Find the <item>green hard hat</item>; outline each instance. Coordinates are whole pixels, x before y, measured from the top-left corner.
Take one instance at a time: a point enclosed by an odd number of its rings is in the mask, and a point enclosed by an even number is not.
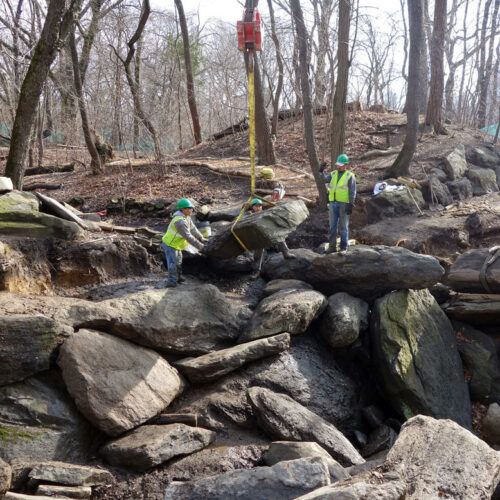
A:
[[[250,205],[253,206],[258,204],[262,205],[262,201],[260,200],[261,199],[255,198],[251,201]]]
[[[178,200],[177,207],[178,209],[191,208],[195,208],[191,201],[186,198],[185,198]]]
[[[337,163],[348,164],[349,162],[349,160],[347,156],[348,155],[342,154],[340,155],[339,155],[336,161]]]

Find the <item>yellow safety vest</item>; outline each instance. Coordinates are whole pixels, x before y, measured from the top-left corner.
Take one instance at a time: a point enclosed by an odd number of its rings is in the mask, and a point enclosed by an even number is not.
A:
[[[191,227],[191,221],[190,217],[178,215],[174,217],[171,221],[165,234],[162,239],[165,244],[177,250],[182,251],[188,244],[187,240],[179,234],[175,226],[175,224],[178,220],[182,219],[186,220],[188,227],[189,231]]]
[[[332,176],[329,188],[329,202],[340,202],[349,203],[349,190],[348,183],[353,174],[349,171],[347,169],[338,181],[338,170]]]

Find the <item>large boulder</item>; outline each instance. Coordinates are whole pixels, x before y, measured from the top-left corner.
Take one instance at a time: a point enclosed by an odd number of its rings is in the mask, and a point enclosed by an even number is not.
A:
[[[290,336],[287,332],[271,337],[260,339],[225,349],[206,354],[196,358],[188,358],[177,361],[173,363],[175,367],[193,383],[206,383],[215,380],[240,367],[249,362],[280,353],[290,347]]]
[[[328,295],[340,292],[345,292],[356,297],[370,300],[394,290],[414,288],[419,289],[427,288],[440,281],[444,271],[436,258],[426,255],[417,254],[400,247],[372,246],[358,245],[350,248],[346,255],[334,254],[317,257],[307,270],[304,279],[320,291]]]
[[[421,413],[440,418],[449,418],[468,428],[471,426],[471,410],[469,394],[451,323],[428,290],[402,290],[386,296],[376,301],[372,315],[371,333],[375,371],[378,375],[380,384],[385,396],[394,408],[405,418]]]
[[[113,478],[112,474],[107,470],[94,467],[54,461],[38,463],[32,468],[29,474],[29,478],[36,481],[54,483],[63,485],[78,486],[92,486],[110,483]]]
[[[275,280],[279,279],[286,280],[304,280],[305,272],[314,260],[316,258],[320,255],[312,250],[304,248],[293,249],[293,253],[296,258],[294,259],[285,259],[280,252],[271,256],[266,260],[263,266],[263,274],[270,280]]]
[[[366,204],[366,209],[370,216],[370,221],[372,222],[389,217],[396,217],[411,214],[419,214],[419,209],[423,209],[426,206],[422,193],[419,189],[408,187],[404,187],[403,189],[391,191],[382,191],[368,200]]]
[[[498,191],[499,189],[496,178],[496,174],[494,170],[489,169],[485,168],[472,168],[468,170],[467,175],[471,183],[474,196],[479,196]]]
[[[290,232],[294,230],[308,217],[309,213],[303,201],[297,199],[296,201],[286,202],[261,212],[242,217],[238,222],[234,230],[236,234],[248,250],[253,250],[271,247],[273,244],[284,241]],[[207,246],[207,254],[220,259],[230,259],[242,254],[245,250],[233,235],[230,227],[211,238]]]
[[[330,483],[328,470],[322,458],[313,457],[277,463],[271,467],[259,467],[248,470],[231,471],[220,475],[183,483],[174,481],[166,488],[164,500],[218,500],[237,496],[238,500],[276,500],[291,500],[305,493]]]
[[[321,446],[335,459],[345,466],[362,463],[364,460],[347,438],[332,424],[328,422],[298,403],[288,396],[260,387],[253,387],[248,390],[248,397],[254,413],[262,429],[273,438],[296,441],[312,441],[317,443]]]
[[[101,332],[86,330],[80,330],[69,338],[61,347],[58,362],[62,370],[64,381],[79,410],[100,429],[110,435],[115,436],[135,427],[154,416],[170,404],[175,397],[182,391],[184,384],[176,370],[163,358],[153,351]]]
[[[472,185],[469,179],[465,177],[454,181],[448,182],[446,184],[450,193],[454,199],[459,200],[465,200],[471,198],[473,195]]]
[[[453,181],[457,180],[463,177],[466,173],[468,169],[467,163],[465,155],[465,149],[463,144],[459,144],[452,152],[445,157],[444,161],[444,165],[449,178]]]
[[[295,334],[304,333],[314,319],[320,315],[326,307],[327,301],[323,294],[313,290],[300,290],[291,289],[278,292],[262,300],[255,310],[247,326],[237,342],[241,343],[284,332]]]
[[[472,163],[481,167],[490,168],[494,168],[500,166],[500,153],[498,149],[485,147],[481,148],[472,148],[467,151],[467,159]]]
[[[214,285],[182,285],[175,289],[163,290],[149,290],[95,303],[81,301],[60,314],[64,319],[79,327],[94,328],[111,333],[145,346],[179,354],[192,355],[202,354],[233,345],[240,333],[241,321],[236,307]]]
[[[326,342],[333,348],[343,347],[353,343],[359,336],[360,332],[368,329],[368,323],[369,305],[361,299],[353,297],[344,292],[340,292],[329,297],[327,309],[321,318],[320,331]]]
[[[39,207],[39,202],[37,196],[31,193],[14,190],[0,196],[0,212],[21,211],[38,211]]]
[[[67,240],[72,240],[82,235],[82,230],[76,223],[33,210],[0,210],[0,234],[33,238],[48,238],[52,237]]]
[[[0,498],[3,498],[3,495],[9,490],[11,483],[12,474],[11,467],[5,462],[0,458]]]
[[[476,500],[491,498],[500,477],[500,453],[492,449],[483,441],[470,432],[450,420],[442,419],[437,420],[423,415],[418,415],[405,423],[396,442],[390,450],[383,468],[387,470],[397,470],[407,486],[406,500],[420,500],[426,498],[442,498],[441,492],[449,498]]]
[[[66,391],[59,372],[45,372],[20,382],[0,387],[0,457],[9,462],[16,458],[29,462],[34,461],[60,460],[77,461],[85,460],[94,436],[92,428],[77,410],[73,402]]]
[[[178,456],[191,454],[204,448],[215,440],[215,432],[198,427],[192,427],[182,424],[170,424],[168,425],[148,425],[142,426],[126,435],[105,445],[100,449],[100,453],[109,464],[127,467],[137,471],[144,471]]]

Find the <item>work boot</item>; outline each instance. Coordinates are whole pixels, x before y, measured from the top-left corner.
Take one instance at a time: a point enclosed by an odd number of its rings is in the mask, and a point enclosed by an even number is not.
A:
[[[178,279],[178,283],[182,283],[186,282],[186,279],[181,275],[179,275]]]
[[[347,252],[347,248],[343,249],[341,249],[339,253],[341,255],[345,255]]]
[[[337,249],[335,245],[330,244],[328,247],[327,251],[326,249],[326,254],[336,253],[337,251]]]

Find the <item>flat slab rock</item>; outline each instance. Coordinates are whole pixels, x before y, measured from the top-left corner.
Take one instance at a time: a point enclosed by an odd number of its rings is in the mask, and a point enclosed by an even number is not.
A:
[[[291,279],[277,279],[271,281],[267,283],[262,292],[265,297],[266,297],[283,290],[293,289],[300,290],[312,290],[312,285],[303,281],[299,280]]]
[[[75,486],[91,486],[107,484],[113,480],[113,476],[109,471],[93,467],[77,465],[61,462],[45,462],[34,466],[29,474],[29,478],[35,480],[42,482],[48,482],[62,485]]]
[[[193,383],[207,383],[217,379],[249,362],[253,361],[282,352],[290,347],[290,336],[287,332],[274,336],[256,340],[218,351],[213,352],[196,358],[188,358],[173,362],[174,366]]]
[[[66,486],[54,485],[40,484],[37,489],[37,494],[44,495],[51,497],[65,497],[79,499],[90,499],[92,494],[92,490],[90,486]]]
[[[316,457],[282,462],[270,467],[258,467],[253,469],[232,471],[203,479],[183,483],[174,481],[166,488],[164,500],[220,500],[226,498],[238,498],[238,500],[292,500],[305,493],[330,483],[328,471],[323,459]]]
[[[144,471],[180,455],[187,455],[203,449],[215,440],[215,432],[197,427],[193,427],[183,424],[170,424],[168,425],[148,425],[142,426],[123,437],[107,444],[100,449],[100,453],[109,464],[122,466],[139,471]]]
[[[292,441],[311,441],[315,442],[325,449],[332,457],[343,465],[348,466],[365,462],[363,458],[345,436],[333,425],[312,412],[286,395],[277,393],[261,387],[253,387],[248,390],[248,398],[258,422],[262,429],[273,438]]]
[[[426,498],[441,498],[440,491],[444,492],[447,498],[477,500],[491,498],[500,478],[500,453],[494,450],[473,434],[451,420],[438,420],[419,414],[405,423],[398,438],[387,456],[386,462],[382,467],[386,470],[397,469],[407,486],[406,500],[420,500]]]
[[[176,370],[162,357],[154,351],[101,332],[82,329],[75,333],[62,345],[57,362],[61,368],[64,381],[79,410],[95,425],[109,435],[116,436],[146,421],[168,406],[172,401],[184,388],[184,383]]]
[[[306,271],[305,280],[310,283],[318,290],[328,295],[343,291],[353,296],[370,300],[394,290],[405,289],[421,289],[428,288],[438,282],[444,274],[444,270],[436,258],[426,255],[416,254],[402,247],[370,246],[358,245],[350,248],[346,255],[333,254],[317,257]]]

